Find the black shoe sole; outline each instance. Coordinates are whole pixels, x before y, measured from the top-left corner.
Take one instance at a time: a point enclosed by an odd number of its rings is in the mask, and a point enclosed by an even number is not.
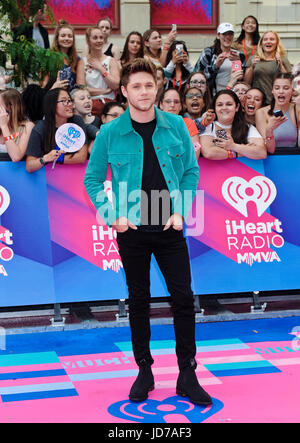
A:
[[[147,399],[148,397],[148,393],[144,393],[146,394],[142,397],[134,397],[129,395],[129,399],[133,402],[141,402]],[[148,388],[148,392],[153,391],[155,386],[153,385]]]
[[[192,399],[189,395],[184,392],[177,389],[176,390],[176,394],[183,397],[188,397],[191,402],[195,404],[200,405],[207,406],[212,405],[212,400],[202,401]]]

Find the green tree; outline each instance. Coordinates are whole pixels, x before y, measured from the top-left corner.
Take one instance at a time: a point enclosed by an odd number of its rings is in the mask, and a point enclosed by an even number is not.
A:
[[[33,81],[39,81],[47,75],[56,76],[58,70],[62,68],[64,63],[64,55],[54,50],[49,50],[36,46],[32,40],[27,39],[23,33],[26,31],[26,27],[31,26],[34,18],[40,9],[46,9],[46,14],[53,24],[54,23],[53,14],[51,9],[47,4],[47,0],[1,0],[0,5],[0,18],[6,18],[9,22],[9,29],[3,31],[0,41],[0,66],[6,67],[7,55],[14,67],[12,76],[16,86],[25,86],[28,79],[28,74],[30,74]],[[18,28],[17,36],[13,31]]]

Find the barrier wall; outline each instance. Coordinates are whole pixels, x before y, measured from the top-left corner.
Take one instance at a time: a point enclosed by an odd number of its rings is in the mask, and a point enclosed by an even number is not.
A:
[[[96,213],[83,187],[83,181],[86,165],[58,165],[52,170],[50,165],[33,174],[27,174],[24,163],[0,162],[0,303],[1,307],[26,305],[119,299],[127,297],[126,284],[113,230],[107,227]],[[298,193],[300,182],[300,157],[296,155],[270,156],[264,161],[239,160],[213,161],[199,159],[200,171],[199,189],[186,229],[191,260],[193,289],[196,294],[225,293],[296,289],[300,288],[300,238],[298,227],[300,208]],[[153,297],[163,297],[168,295],[163,279],[154,259],[151,271],[151,288]],[[194,227],[197,214],[197,231]]]

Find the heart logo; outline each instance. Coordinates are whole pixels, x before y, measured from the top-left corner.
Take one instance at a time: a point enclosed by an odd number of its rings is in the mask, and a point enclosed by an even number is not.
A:
[[[73,127],[72,126],[68,128],[68,133],[71,138],[79,138],[80,136],[80,132]]]
[[[146,400],[142,403],[135,403],[128,400],[123,400],[115,403],[108,407],[108,411],[112,416],[132,422],[145,423],[169,423],[168,418],[182,416],[184,420],[183,423],[200,423],[223,409],[224,405],[220,400],[213,398],[213,404],[208,407],[193,404],[186,400],[182,400],[182,398],[178,396],[171,396],[173,397],[168,397],[161,401],[149,399]]]
[[[6,211],[10,203],[10,197],[7,191],[4,187],[0,186],[0,216]]]
[[[257,208],[257,213],[259,217],[261,216],[274,200],[277,194],[276,188],[273,182],[265,176],[255,176],[249,181],[247,181],[241,177],[234,176],[227,179],[222,186],[222,194],[224,198],[229,204],[246,217],[248,216],[247,204],[251,201],[255,203]]]

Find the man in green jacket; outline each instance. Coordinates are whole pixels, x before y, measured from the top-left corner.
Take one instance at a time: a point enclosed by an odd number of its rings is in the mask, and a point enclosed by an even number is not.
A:
[[[195,318],[189,258],[186,242],[182,232],[183,220],[189,212],[197,189],[199,170],[192,142],[182,117],[160,111],[154,106],[157,90],[155,69],[152,64],[143,59],[137,59],[123,67],[121,78],[121,89],[128,102],[128,109],[118,118],[107,124],[103,125],[95,141],[84,180],[86,189],[98,212],[106,223],[117,231],[117,241],[126,277],[129,294],[129,316],[134,357],[139,369],[139,374],[131,388],[129,398],[133,401],[144,401],[148,396],[148,392],[154,388],[154,379],[151,368],[153,361],[150,351],[150,321],[149,317],[150,295],[150,261],[153,254],[165,279],[167,287],[172,299],[177,359],[180,371],[177,382],[177,394],[188,397],[193,403],[207,405],[212,403],[211,398],[199,384],[195,372],[196,367]],[[111,204],[104,190],[108,164],[111,168],[113,199]]]

